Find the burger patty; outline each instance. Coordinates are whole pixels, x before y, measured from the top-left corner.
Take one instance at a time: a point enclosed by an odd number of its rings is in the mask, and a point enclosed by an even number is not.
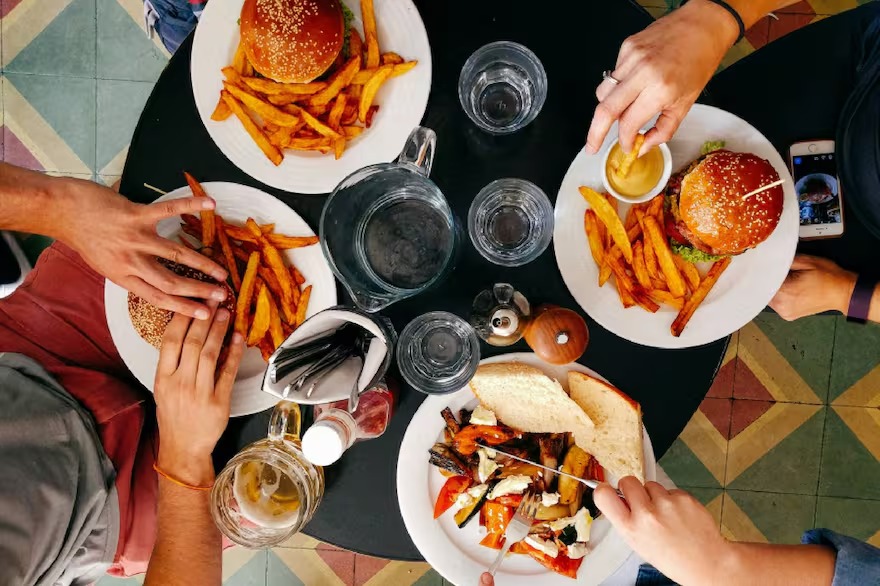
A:
[[[667,236],[677,243],[683,245],[688,245],[702,252],[712,255],[725,255],[725,254],[704,243],[697,238],[681,218],[679,210],[679,201],[683,179],[705,158],[705,154],[694,161],[684,169],[672,175],[667,185],[665,193],[671,214],[667,215],[666,228]]]

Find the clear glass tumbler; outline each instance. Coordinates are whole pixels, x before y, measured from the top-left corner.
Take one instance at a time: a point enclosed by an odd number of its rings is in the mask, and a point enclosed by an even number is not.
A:
[[[458,391],[467,384],[474,375],[479,365],[480,357],[479,341],[473,328],[468,322],[453,314],[445,312],[432,312],[417,317],[404,328],[398,340],[397,361],[402,376],[414,389],[427,394],[443,394]]]
[[[552,205],[544,192],[531,182],[522,179],[506,178],[494,181],[482,189],[473,201],[468,214],[468,231],[472,242],[479,253],[489,261],[499,265],[512,267],[523,265],[539,257],[551,242],[554,225],[554,214]]]
[[[463,109],[474,123],[484,131],[494,134],[508,134],[518,131],[533,121],[541,110],[547,95],[547,77],[541,61],[533,52],[521,44],[501,40],[484,46],[471,55],[461,71],[459,82],[459,96]]]

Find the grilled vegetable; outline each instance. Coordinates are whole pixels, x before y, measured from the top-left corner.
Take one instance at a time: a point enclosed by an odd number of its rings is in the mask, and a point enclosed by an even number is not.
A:
[[[452,435],[453,437],[459,432],[461,428],[456,420],[454,415],[449,407],[447,407],[441,411],[441,415],[446,423],[446,427]]]
[[[472,504],[461,509],[456,513],[454,519],[459,528],[463,527],[479,512],[485,501],[490,489],[487,484],[478,497],[473,499],[473,503]]]
[[[535,519],[541,521],[554,521],[563,518],[569,517],[569,505],[558,504],[547,507],[542,504],[538,507]]]
[[[556,470],[559,465],[559,459],[565,446],[565,434],[550,434],[545,436],[540,437],[538,441],[540,456],[539,463],[549,468]],[[552,485],[555,475],[554,473],[545,470],[544,479],[548,491]]]
[[[503,466],[498,476],[501,479],[508,477],[508,476],[521,475],[529,476],[535,478],[539,472],[542,472],[542,470],[534,465],[516,461],[509,458]],[[546,475],[547,472],[543,471]]]
[[[567,546],[572,544],[577,541],[577,533],[574,525],[570,525],[565,527],[558,537],[559,541]]]
[[[463,427],[469,425],[472,412],[465,409],[459,410],[459,416],[460,426]]]
[[[521,432],[516,431],[504,426],[470,425],[461,429],[456,435],[453,441],[453,449],[458,453],[464,455],[470,455],[477,451],[477,441],[489,446],[499,445],[517,437],[521,436]]]
[[[434,519],[438,518],[450,508],[456,502],[457,498],[469,488],[472,483],[472,479],[467,476],[453,476],[446,481],[439,494],[436,501],[434,511]]]
[[[458,475],[465,476],[471,476],[470,468],[464,464],[453,452],[448,446],[442,443],[436,443],[429,451],[429,462],[433,465]]]
[[[569,448],[562,465],[561,471],[582,479],[590,459],[590,455],[576,445],[574,445]],[[560,504],[568,505],[574,502],[580,502],[580,498],[583,494],[578,489],[582,484],[571,478],[560,476],[558,486],[558,491],[560,494]]]

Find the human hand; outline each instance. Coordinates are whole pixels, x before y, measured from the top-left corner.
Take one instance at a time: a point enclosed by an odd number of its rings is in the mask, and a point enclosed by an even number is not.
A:
[[[62,225],[57,228],[57,237],[77,251],[92,268],[115,283],[158,307],[204,320],[209,318],[208,306],[188,298],[224,300],[226,292],[222,287],[177,275],[158,262],[159,257],[197,269],[221,282],[227,278],[227,271],[205,256],[179,243],[160,237],[155,230],[158,222],[167,218],[214,208],[216,203],[210,198],[185,198],[144,205],[133,203],[110,189],[85,180],[65,179],[64,191],[70,196],[59,200],[59,205],[66,208],[58,214]]]
[[[480,577],[479,586],[494,586],[494,577],[488,572],[484,572]]]
[[[619,120],[620,143],[624,151],[631,152],[637,133],[654,115],[660,114],[654,128],[646,133],[642,153],[670,139],[738,36],[739,30],[736,22],[724,8],[704,0],[694,0],[661,18],[623,43],[612,76],[621,83],[617,86],[611,80],[602,81],[596,92],[599,103],[594,115],[587,139],[587,152],[591,154],[598,152],[613,122]]]
[[[789,321],[831,310],[835,310],[845,314],[848,310],[849,302],[855,287],[857,275],[843,269],[833,261],[808,255],[797,255],[794,260],[790,272],[782,286],[769,304],[782,318]]]
[[[159,463],[163,470],[186,482],[198,485],[211,481],[213,469],[205,469],[215,446],[226,427],[230,412],[230,398],[244,348],[244,338],[238,333],[234,333],[228,347],[228,355],[218,373],[217,364],[231,317],[227,309],[219,308],[210,320],[194,320],[182,314],[176,314],[167,327],[163,339],[154,387],[160,440]],[[217,303],[208,301],[213,313]]]
[[[673,581],[683,584],[712,584],[724,582],[722,571],[734,553],[730,543],[721,535],[718,525],[708,510],[691,495],[679,489],[668,491],[657,482],[647,482],[644,486],[635,478],[631,476],[621,479],[618,486],[626,498],[626,502],[607,484],[600,485],[594,492],[594,502],[609,521],[622,535],[631,548]]]

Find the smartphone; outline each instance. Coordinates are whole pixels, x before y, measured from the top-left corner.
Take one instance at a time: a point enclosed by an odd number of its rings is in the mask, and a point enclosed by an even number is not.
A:
[[[799,205],[800,221],[800,238],[805,239],[831,238],[842,236],[844,229],[843,196],[838,175],[834,140],[817,140],[794,143],[790,148],[790,163]]]

